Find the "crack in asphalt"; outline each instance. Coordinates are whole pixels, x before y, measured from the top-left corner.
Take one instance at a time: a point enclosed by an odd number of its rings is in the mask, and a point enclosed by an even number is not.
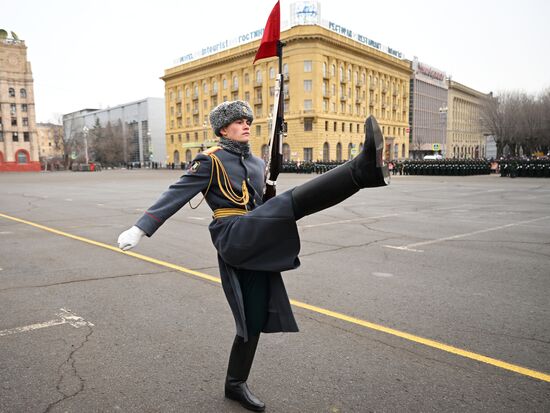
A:
[[[55,286],[70,284],[85,282],[106,280],[113,279],[128,277],[140,276],[151,275],[156,275],[174,272],[175,271],[158,271],[154,272],[150,272],[144,273],[143,272],[127,274],[113,276],[103,277],[98,277],[75,280],[65,281],[54,283],[49,284],[33,285],[25,286],[11,287],[0,289],[0,292],[32,288],[45,288]]]
[[[56,384],[56,390],[63,397],[49,404],[44,411],[44,413],[48,413],[59,404],[64,402],[67,400],[76,396],[84,390],[85,379],[79,374],[75,365],[75,356],[76,352],[83,348],[93,333],[91,326],[87,325],[89,331],[85,336],[83,341],[78,346],[73,348],[68,357],[58,368],[57,371],[60,376]],[[76,386],[72,385],[74,387],[72,392],[66,391],[61,387],[67,388],[72,386],[69,382],[72,378],[77,380]]]
[[[326,250],[313,252],[305,254],[300,254],[300,257],[306,257],[324,253],[331,252],[339,251],[352,248],[357,248],[369,246],[372,244],[375,244],[381,242],[385,242],[391,239],[393,239],[393,237],[389,237],[391,238],[387,238],[376,240],[371,241],[359,244],[355,244],[346,246],[339,246],[335,248]],[[326,245],[328,244],[323,244]]]

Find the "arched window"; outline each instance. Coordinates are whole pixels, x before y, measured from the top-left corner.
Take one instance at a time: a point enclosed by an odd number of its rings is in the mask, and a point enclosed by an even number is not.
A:
[[[29,153],[24,150],[18,150],[15,157],[18,164],[24,164],[28,163],[29,159]]]
[[[9,88],[9,97],[15,97],[15,89],[13,88]]]
[[[348,158],[346,159],[351,160],[352,158],[352,154],[353,144],[350,142],[348,145],[348,155],[347,153]]]
[[[269,79],[274,79],[275,77],[275,71],[274,67],[270,67],[269,70]]]
[[[256,82],[258,83],[262,83],[262,74],[260,70],[257,70],[256,73]]]
[[[247,85],[249,84],[249,74],[247,71],[244,75],[244,84]]]
[[[27,94],[26,89],[22,88],[20,90],[20,97],[22,98],[26,98],[27,96]]]
[[[173,156],[173,161],[175,164],[179,164],[180,163],[180,159],[179,152],[178,150],[175,150]]]
[[[214,80],[212,86],[214,92],[217,93],[218,91],[218,84],[216,80]]]
[[[331,66],[331,76],[334,77],[336,72],[336,69],[334,64],[332,65]]]
[[[204,93],[208,93],[208,84],[205,82],[203,82],[203,91]]]
[[[330,147],[328,142],[325,142],[323,146],[323,161],[326,162],[330,161]]]
[[[226,90],[227,88],[227,79],[223,78],[222,81],[222,86],[223,90]]]
[[[283,154],[283,161],[287,162],[290,161],[291,157],[291,152],[290,147],[288,143],[284,143],[282,148]]]
[[[239,85],[238,78],[239,77],[235,75],[233,78],[232,83],[234,89],[237,89]]]
[[[339,71],[339,78],[342,82],[344,79],[344,70],[342,66],[340,66]]]
[[[187,149],[186,152],[186,163],[188,163],[192,161],[192,153],[190,149]]]
[[[327,77],[327,65],[325,61],[323,64],[322,72],[323,76],[323,77]]]
[[[342,146],[340,142],[338,142],[336,148],[336,160],[339,162],[343,161],[342,160]]]
[[[264,161],[268,161],[269,157],[269,147],[267,144],[263,144],[261,148],[261,154],[262,158]]]

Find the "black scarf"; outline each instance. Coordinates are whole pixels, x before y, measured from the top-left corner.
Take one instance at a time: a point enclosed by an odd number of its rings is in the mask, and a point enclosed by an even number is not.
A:
[[[250,155],[250,147],[249,143],[239,142],[225,137],[221,137],[219,143],[222,148],[231,152],[241,155],[245,158],[248,158]]]

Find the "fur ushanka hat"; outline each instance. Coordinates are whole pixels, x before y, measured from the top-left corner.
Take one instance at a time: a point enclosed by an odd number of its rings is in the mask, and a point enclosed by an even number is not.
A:
[[[218,137],[222,137],[220,130],[224,127],[239,119],[246,119],[252,122],[254,117],[251,107],[247,102],[239,100],[234,101],[227,101],[220,104],[210,112],[210,123],[215,133]]]

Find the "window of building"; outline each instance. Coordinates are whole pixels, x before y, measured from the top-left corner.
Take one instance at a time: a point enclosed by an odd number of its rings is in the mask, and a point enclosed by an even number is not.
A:
[[[10,110],[11,114],[16,114],[16,104],[10,104]]]
[[[325,142],[323,146],[323,161],[326,162],[330,161],[330,147],[328,142]]]
[[[327,77],[327,65],[325,61],[323,64],[322,72],[323,76],[323,77]]]
[[[284,75],[288,75],[289,71],[288,69],[288,65],[286,62],[283,66],[283,73]]]
[[[169,99],[170,101],[174,100],[174,94],[172,90],[170,90],[169,95]]]
[[[263,78],[262,77],[262,73],[259,69],[258,71],[257,69],[255,77],[256,81],[256,83],[262,83]]]
[[[312,72],[312,62],[311,60],[308,60],[304,61],[304,72]]]
[[[9,97],[15,97],[15,89],[13,88],[9,88]]]
[[[333,125],[333,131],[336,132],[337,130],[337,122],[334,122]]]
[[[214,80],[212,84],[212,88],[214,93],[217,93],[218,91],[218,84],[216,80]]]
[[[348,68],[347,75],[347,81],[350,82],[351,80],[352,72],[351,68]]]
[[[17,126],[17,118],[13,117],[11,119],[11,126]]]
[[[249,85],[250,81],[249,77],[249,73],[247,72],[245,73],[244,74],[244,83],[245,85]]]
[[[332,65],[331,66],[331,76],[334,77],[336,72],[336,68],[334,64]]]
[[[328,126],[329,122],[327,121],[325,121],[325,131],[328,131]]]
[[[304,118],[304,131],[312,131],[313,129],[313,118]]]
[[[4,131],[0,130],[0,142],[4,142],[4,137],[3,132]],[[1,162],[1,157],[0,160]]]
[[[269,79],[274,79],[275,77],[275,71],[274,67],[270,67],[269,70]]]
[[[256,135],[257,137],[261,136],[261,125],[256,125]]]
[[[188,88],[185,89],[186,97],[189,98],[190,96],[190,89]]]
[[[354,144],[350,143],[348,145],[348,155],[347,153],[348,158],[346,159],[350,160],[352,159],[352,155],[353,145]]]
[[[328,112],[328,102],[329,104],[328,100],[324,99],[323,102],[323,108],[324,112]]]
[[[344,70],[342,66],[340,66],[339,69],[339,77],[340,81],[344,81],[345,80],[344,77]]]
[[[172,135],[170,135],[170,138],[171,144],[174,144],[174,136]]]
[[[344,132],[345,132],[345,124],[346,123],[342,122],[341,127],[341,131]]]
[[[28,118],[22,118],[22,126],[29,126]]]
[[[290,147],[288,143],[284,143],[282,148],[283,154],[283,161],[287,162],[290,161],[291,157],[291,152]]]
[[[353,126],[351,122],[349,125],[349,132],[352,133],[353,131]]]
[[[313,159],[313,148],[304,148],[303,151],[303,157],[305,162],[311,162]]]
[[[304,110],[305,112],[309,112],[312,111],[313,107],[312,106],[312,99],[305,99],[304,102]]]
[[[26,89],[22,88],[20,90],[20,97],[22,98],[26,98],[27,96],[27,94]]]
[[[336,110],[336,103],[334,102],[331,103],[332,107],[332,112],[334,112],[335,114]]]
[[[197,143],[198,139],[198,132],[195,132],[194,135],[194,139]]]
[[[276,87],[272,86],[269,88],[269,92],[270,96],[274,96],[275,92],[275,88]]]
[[[311,92],[312,90],[312,80],[304,80],[304,92]]]
[[[340,142],[338,142],[336,148],[336,160],[339,162],[343,161],[342,160],[342,146]]]
[[[225,90],[227,89],[227,80],[228,79],[224,78],[222,80],[222,89]]]
[[[12,140],[13,142],[17,142],[19,141],[18,137],[18,133],[17,132],[13,132],[12,136]]]
[[[238,78],[239,77],[235,75],[232,80],[232,85],[234,89],[238,89],[239,85]]]
[[[182,138],[181,134],[178,134],[178,142],[182,143],[180,142],[182,142]]]

